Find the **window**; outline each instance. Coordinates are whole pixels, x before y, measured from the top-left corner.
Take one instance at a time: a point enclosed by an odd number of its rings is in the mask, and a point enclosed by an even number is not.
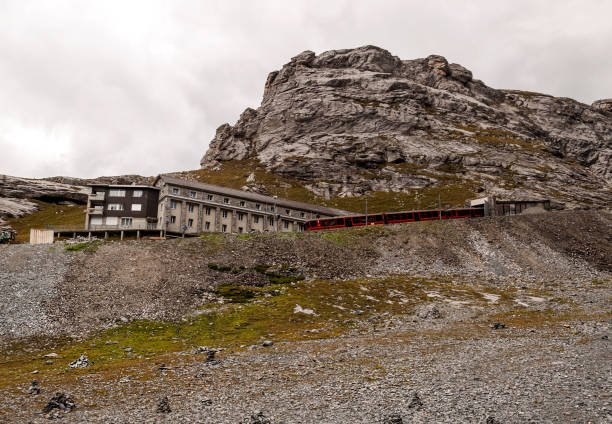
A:
[[[269,225],[272,226],[274,225],[274,220],[273,218],[269,218]]]
[[[213,199],[213,195],[209,195],[211,194],[207,195],[207,199],[210,201],[214,200]]]
[[[290,215],[290,210],[288,209],[285,210],[286,215],[290,216],[288,215]]]
[[[109,204],[107,208],[107,210],[115,211],[119,211],[123,210],[123,204]]]
[[[273,213],[275,210],[275,206],[272,205],[270,208],[270,209]]]
[[[143,193],[143,191],[141,190],[134,190],[133,193],[133,197],[142,197]]]
[[[244,214],[240,213],[238,215],[238,221],[242,221],[243,219]]]
[[[126,190],[110,190],[109,193],[109,197],[125,197]]]
[[[223,233],[227,232],[227,226],[228,225],[224,224],[222,226],[222,232],[225,232]]]
[[[205,230],[210,230],[210,222],[205,222]]]
[[[172,190],[172,194],[178,195],[179,193],[179,189],[177,188],[173,188]]]
[[[194,206],[196,205],[192,204],[189,204],[188,207],[188,211],[190,212],[194,212]]]
[[[103,210],[103,205],[96,205],[95,204],[94,209],[99,211]]]
[[[176,209],[177,207],[177,202],[173,200],[171,200],[170,203],[170,208],[172,209]]]
[[[210,215],[211,213],[211,208],[209,207],[207,207],[205,213],[207,214],[205,215]]]
[[[223,210],[222,212],[222,216],[223,218],[227,218],[228,214],[228,211],[227,210]]]
[[[289,223],[288,221],[284,221],[284,228],[287,229],[289,228]]]
[[[176,216],[171,216],[170,219],[170,223],[172,224],[176,223]]]
[[[104,218],[100,217],[92,217],[90,221],[90,225],[93,226],[100,226],[103,224],[102,219]]]
[[[224,204],[229,204],[229,199],[228,198],[224,198],[223,200]]]
[[[243,233],[243,227],[238,227],[238,233]]]
[[[113,225],[113,226],[118,224],[118,218],[116,217],[106,217],[106,225]]]
[[[254,223],[257,224],[259,223],[259,216],[254,216]]]
[[[261,209],[261,205],[260,204],[256,204],[255,206],[257,210],[260,210]]]
[[[131,210],[134,211],[142,211],[142,204],[132,204],[131,206]]]
[[[132,218],[121,218],[121,226],[124,227],[128,227],[132,226]]]
[[[191,219],[188,219],[188,227],[193,227],[193,219],[189,218]]]
[[[300,213],[301,218],[304,218],[305,217],[305,213],[303,212]]]
[[[240,201],[240,206],[243,207],[245,206],[245,202],[244,201]]]
[[[190,191],[189,197],[191,198],[195,198],[196,196],[196,192],[194,191]]]

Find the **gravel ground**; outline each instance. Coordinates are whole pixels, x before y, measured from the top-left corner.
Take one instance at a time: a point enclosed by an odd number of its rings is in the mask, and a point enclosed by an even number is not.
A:
[[[53,305],[62,294],[58,290],[58,286],[65,278],[73,258],[69,255],[65,255],[58,247],[21,245],[0,245],[0,288],[2,295],[0,299],[0,335],[5,335],[11,337],[25,337],[40,334],[52,334],[61,323],[50,319],[49,312]]]
[[[249,416],[260,411],[274,423],[382,423],[387,416],[398,413],[405,423],[559,423],[607,423],[612,419],[611,325],[609,321],[575,322],[543,328],[493,330],[482,323],[454,322],[454,317],[427,322],[413,322],[413,317],[398,317],[377,327],[365,325],[361,331],[340,338],[296,343],[281,343],[272,347],[218,355],[219,363],[206,366],[203,355],[188,355],[167,359],[168,370],[158,371],[158,361],[149,365],[153,376],[146,377],[129,369],[122,378],[109,381],[95,374],[80,378],[69,389],[79,407],[64,416],[62,422],[146,423],[228,423],[251,422]],[[39,412],[52,393],[65,387],[47,387],[43,381],[41,396],[13,393],[2,403],[19,405],[14,422],[47,422]],[[168,396],[171,412],[166,414],[155,412],[159,399]]]

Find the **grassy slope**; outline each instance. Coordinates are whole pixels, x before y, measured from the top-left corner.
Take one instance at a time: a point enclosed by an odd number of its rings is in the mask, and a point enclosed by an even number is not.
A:
[[[453,175],[435,175],[443,182],[438,186],[411,190],[407,193],[381,192],[375,192],[368,196],[360,197],[334,197],[328,200],[318,196],[302,186],[310,182],[278,176],[265,170],[264,166],[255,160],[223,162],[220,170],[201,169],[179,173],[178,175],[199,181],[238,189],[246,184],[246,180],[250,173],[254,173],[256,183],[264,185],[270,195],[274,195],[291,200],[327,206],[360,213],[365,213],[365,199],[368,199],[368,213],[405,210],[437,208],[439,194],[442,200],[443,207],[463,206],[467,199],[475,197],[474,186],[461,180]],[[398,169],[407,173],[413,173],[427,174],[423,170]]]
[[[25,242],[29,241],[30,228],[44,228],[48,225],[55,226],[83,226],[85,221],[85,206],[79,205],[74,206],[62,205],[58,205],[37,200],[31,200],[38,204],[41,209],[38,211],[20,218],[12,218],[8,220],[8,224],[17,231],[16,241]]]
[[[84,340],[57,339],[22,342],[0,353],[0,388],[23,381],[34,369],[39,371],[37,378],[48,380],[61,380],[81,374],[81,370],[67,371],[68,363],[84,353],[94,364],[86,373],[121,373],[121,368],[142,366],[154,358],[165,361],[170,360],[169,354],[191,349],[196,346],[222,347],[236,350],[245,345],[256,344],[267,338],[280,342],[334,337],[361,326],[360,322],[382,314],[412,314],[417,306],[428,301],[428,293],[434,292],[456,300],[474,302],[485,308],[489,304],[484,293],[500,295],[500,307],[488,312],[490,320],[503,319],[515,326],[533,327],[568,319],[567,313],[561,313],[548,309],[539,311],[517,310],[512,301],[516,289],[495,289],[442,277],[436,280],[399,275],[390,277],[339,281],[319,280],[259,288],[247,287],[255,292],[255,297],[246,303],[243,298],[228,298],[225,305],[208,304],[178,322],[166,322],[141,320],[96,334]],[[51,364],[47,364],[43,355],[51,350],[60,356]],[[573,319],[585,318],[589,315],[578,309],[571,312]],[[529,289],[529,295],[544,296],[548,294],[544,289]],[[296,305],[313,310],[313,314],[295,313]]]

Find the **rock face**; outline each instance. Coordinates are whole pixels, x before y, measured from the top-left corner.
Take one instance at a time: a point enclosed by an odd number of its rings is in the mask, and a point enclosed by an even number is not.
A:
[[[38,205],[28,199],[34,199],[56,203],[59,202],[69,202],[81,204],[86,203],[89,191],[87,187],[59,183],[47,180],[40,180],[15,177],[4,175],[0,175],[0,228],[4,222],[1,218],[12,217],[20,217],[34,212],[39,209]]]
[[[78,203],[86,203],[89,190],[82,185],[73,185],[58,183],[48,180],[29,179],[4,175],[0,175],[0,197],[9,198],[46,200],[53,201],[72,201]]]
[[[612,179],[612,100],[600,100],[589,106],[567,98],[558,98],[538,93],[493,89],[473,77],[471,71],[434,54],[424,59],[403,60],[378,47],[366,46],[354,49],[328,51],[318,55],[308,50],[296,56],[280,70],[270,73],[266,81],[262,105],[256,110],[247,107],[234,126],[221,125],[200,163],[203,168],[213,167],[224,161],[257,158],[273,173],[305,180],[304,186],[322,196],[356,196],[375,191],[403,191],[439,186],[450,182],[468,185],[475,192],[484,191],[504,197],[552,197],[570,207],[606,205],[610,200],[610,183]]]

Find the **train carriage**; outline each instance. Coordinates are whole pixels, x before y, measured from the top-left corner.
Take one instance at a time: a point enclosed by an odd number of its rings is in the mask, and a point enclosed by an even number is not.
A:
[[[304,231],[313,231],[352,227],[395,224],[413,222],[435,220],[460,219],[484,217],[485,213],[483,208],[462,208],[460,209],[438,210],[425,210],[405,212],[397,212],[381,214],[340,217],[312,220],[305,223]]]

